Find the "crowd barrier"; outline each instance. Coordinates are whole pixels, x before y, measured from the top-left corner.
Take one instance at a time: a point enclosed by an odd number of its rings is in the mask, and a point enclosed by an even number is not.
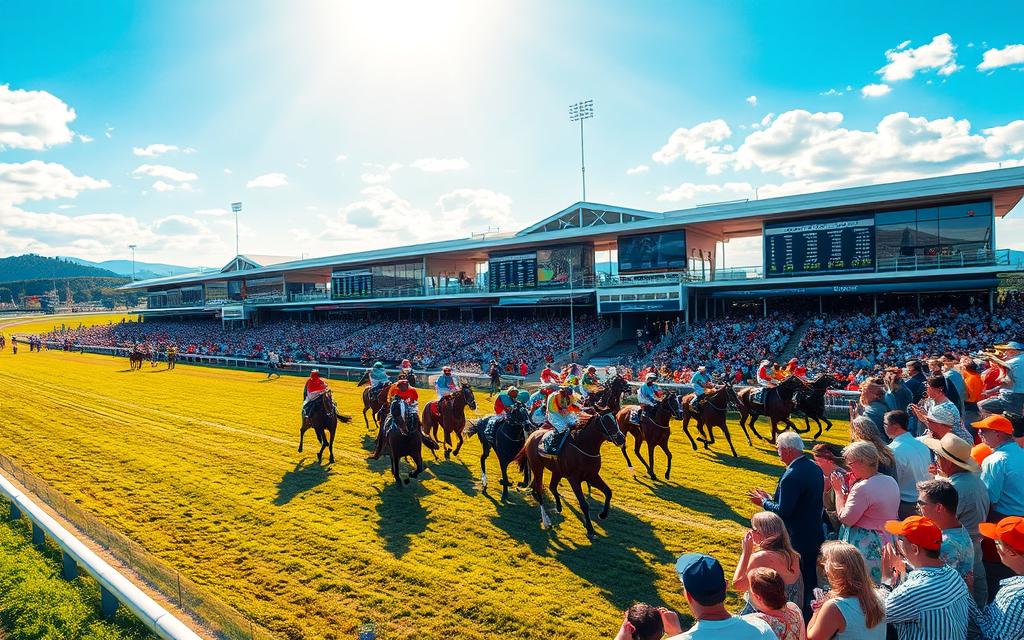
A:
[[[34,544],[42,547],[47,536],[58,545],[63,555],[62,577],[73,580],[80,566],[99,583],[103,616],[111,616],[120,604],[125,606],[159,637],[170,640],[197,640],[201,637],[156,602],[120,572],[87,547],[79,537],[84,537],[96,543],[146,584],[188,615],[213,638],[228,640],[268,640],[274,636],[209,594],[120,533],[106,526],[91,514],[5,455],[0,454],[0,467],[7,476],[17,481],[38,501],[48,506],[82,535],[69,531],[4,476],[0,473],[0,494],[10,502],[11,519],[27,517],[32,525]]]

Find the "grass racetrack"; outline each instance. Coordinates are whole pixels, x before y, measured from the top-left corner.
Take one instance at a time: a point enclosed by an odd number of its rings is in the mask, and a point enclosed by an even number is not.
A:
[[[568,484],[562,484],[566,508],[551,531],[541,530],[535,502],[524,492],[514,492],[508,505],[500,505],[496,456],[489,458],[490,493],[480,493],[479,442],[470,439],[458,459],[434,461],[426,450],[427,472],[401,491],[393,485],[388,461],[366,462],[372,443],[360,417],[360,391],[350,383],[331,383],[341,410],[356,419],[338,428],[335,465],[316,464],[313,432],[307,432],[306,453],[296,453],[302,379],[288,376],[268,382],[262,374],[180,365],[171,373],[161,368],[129,373],[126,359],[52,351],[11,356],[9,349],[0,354],[0,450],[248,616],[286,638],[352,638],[359,624],[375,622],[378,638],[597,638],[614,636],[624,608],[638,599],[687,611],[672,564],[678,553],[698,550],[717,555],[731,575],[753,506],[745,495],[752,486],[772,491],[782,469],[773,449],[762,443],[749,447],[734,422],[732,432],[740,458],[734,460],[721,440],[711,452],[694,452],[673,422],[673,474],[669,482],[630,475],[619,452],[606,443],[603,474],[614,492],[610,517],[595,523],[599,538],[588,543]],[[833,443],[847,440],[845,421],[824,436]],[[479,415],[489,414],[490,402],[478,392]],[[664,472],[665,458],[656,457],[660,477]],[[433,395],[421,390],[421,403]]]

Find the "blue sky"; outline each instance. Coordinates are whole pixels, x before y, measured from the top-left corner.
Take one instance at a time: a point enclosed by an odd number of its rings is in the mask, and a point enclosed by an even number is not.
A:
[[[32,252],[100,259],[127,257],[129,243],[139,244],[138,259],[220,266],[234,253],[233,220],[226,213],[230,201],[243,201],[242,252],[319,255],[525,226],[580,199],[578,131],[566,118],[569,103],[592,97],[596,115],[587,125],[588,200],[661,211],[735,198],[759,197],[1019,164],[1024,160],[1024,33],[1005,14],[1004,3],[891,3],[324,2],[34,2],[5,4],[0,52],[0,157],[0,255]],[[1018,211],[997,231],[1001,246],[1024,247]],[[730,246],[730,260],[758,261],[756,246]]]

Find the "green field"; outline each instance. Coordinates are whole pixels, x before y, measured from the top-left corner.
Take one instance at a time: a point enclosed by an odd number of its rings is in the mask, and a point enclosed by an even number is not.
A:
[[[13,356],[0,352],[0,388],[4,388],[0,450],[257,622],[288,638],[350,638],[361,623],[376,622],[379,638],[592,638],[613,636],[625,607],[638,600],[687,609],[671,564],[679,553],[698,550],[718,555],[731,573],[752,507],[745,495],[751,486],[772,490],[782,469],[772,448],[762,444],[749,447],[735,425],[732,433],[741,457],[734,460],[719,443],[714,451],[693,452],[674,424],[674,476],[667,482],[629,475],[619,452],[606,446],[604,476],[615,491],[609,520],[596,523],[599,539],[588,543],[569,489],[566,513],[554,517],[554,530],[541,530],[536,504],[526,493],[515,492],[506,506],[497,502],[497,462],[493,455],[487,471],[493,483],[489,495],[480,492],[478,442],[470,440],[458,460],[429,462],[423,477],[401,491],[392,484],[388,460],[366,462],[371,441],[361,419],[338,429],[335,465],[318,466],[313,452],[296,453],[302,379],[286,377],[268,382],[261,374],[180,365],[174,372],[152,369],[128,373],[126,360],[54,351]],[[335,397],[345,413],[359,413],[359,390],[348,383],[334,382]],[[825,436],[835,443],[846,439],[845,422]]]

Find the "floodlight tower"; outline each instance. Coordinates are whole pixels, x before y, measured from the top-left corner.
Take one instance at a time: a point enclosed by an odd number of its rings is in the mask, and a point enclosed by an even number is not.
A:
[[[235,202],[231,204],[231,209],[234,214],[235,218],[236,234],[236,258],[239,254],[239,228],[238,215],[242,209],[242,202]]]
[[[133,283],[136,279],[135,258],[135,251],[138,245],[134,244],[127,245],[131,251],[132,257],[132,279]]]
[[[571,122],[579,121],[580,127],[581,151],[582,198],[586,202],[585,162],[584,143],[584,120],[593,118],[593,100],[590,99],[570,105],[569,110],[569,117]]]

